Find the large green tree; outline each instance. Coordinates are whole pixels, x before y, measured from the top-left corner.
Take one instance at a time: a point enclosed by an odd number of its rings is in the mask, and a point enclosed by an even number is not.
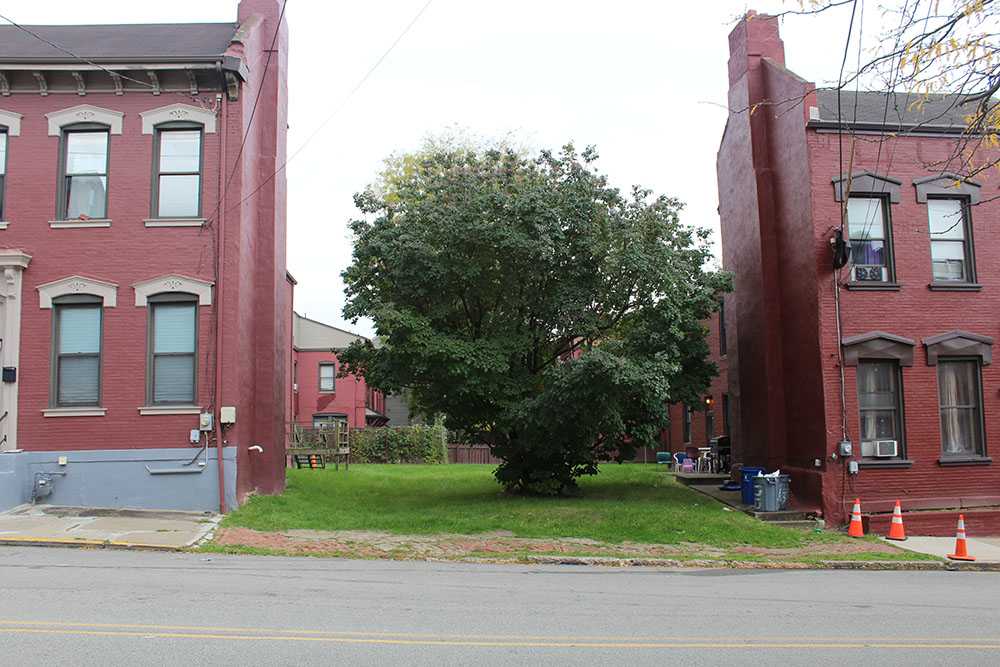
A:
[[[637,188],[625,196],[595,169],[596,150],[575,151],[572,146],[532,157],[507,147],[481,148],[430,144],[424,151],[391,159],[376,184],[354,198],[364,218],[351,222],[355,240],[353,263],[345,272],[347,318],[369,317],[374,321],[379,345],[355,344],[343,354],[343,372],[362,372],[368,382],[386,391],[410,390],[414,404],[427,414],[444,413],[448,425],[487,443],[502,461],[495,476],[510,491],[559,494],[575,487],[578,476],[596,473],[598,461],[630,456],[637,445],[652,445],[667,422],[666,402],[698,403],[716,369],[708,360],[703,322],[715,308],[729,278],[706,268],[712,257],[706,233],[678,222],[679,201]]]

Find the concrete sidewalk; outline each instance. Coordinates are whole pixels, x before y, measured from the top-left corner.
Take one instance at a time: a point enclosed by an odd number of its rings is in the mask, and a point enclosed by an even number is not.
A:
[[[946,558],[948,553],[954,553],[955,537],[909,536],[905,541],[890,541],[881,538],[897,547],[911,551]],[[1000,538],[971,538],[967,540],[968,553],[975,558],[977,562],[986,563],[1000,563]]]
[[[195,545],[210,535],[216,527],[221,517],[215,514],[207,513],[66,507],[43,505],[23,505],[0,514],[0,545],[53,545],[114,547],[165,550],[178,550]]]

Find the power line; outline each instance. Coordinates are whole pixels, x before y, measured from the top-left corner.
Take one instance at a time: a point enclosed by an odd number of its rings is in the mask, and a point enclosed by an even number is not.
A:
[[[250,199],[285,169],[291,160],[298,156],[321,131],[345,108],[347,104],[368,80],[419,20],[434,0],[428,0],[389,46],[352,89],[337,108],[325,118],[297,149],[270,175],[265,179],[253,190],[233,206],[238,206]]]
[[[139,80],[118,72],[110,70],[101,65],[79,55],[62,46],[47,39],[35,32],[4,15],[0,14],[0,18],[7,22],[11,25],[40,41],[84,63],[88,64],[101,70],[113,77],[118,77],[138,84],[150,88],[156,88],[151,83]]]

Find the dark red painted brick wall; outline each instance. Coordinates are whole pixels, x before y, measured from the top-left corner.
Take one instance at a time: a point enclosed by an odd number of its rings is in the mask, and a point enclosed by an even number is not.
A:
[[[718,168],[724,266],[735,274],[736,292],[728,298],[729,375],[735,445],[743,462],[785,467],[793,474],[793,490],[800,501],[821,503],[829,520],[843,520],[854,497],[861,496],[866,512],[888,512],[898,497],[906,509],[973,508],[1000,504],[1000,470],[994,464],[945,468],[938,463],[941,449],[936,367],[928,366],[920,339],[957,328],[997,338],[1000,282],[1000,229],[993,223],[1000,215],[1000,201],[988,201],[972,210],[979,292],[930,292],[931,268],[926,205],[917,203],[912,180],[940,172],[931,167],[954,151],[954,138],[901,136],[879,143],[876,136],[845,137],[844,155],[853,155],[853,164],[841,168],[836,135],[806,129],[811,85],[783,68],[779,58],[762,60],[753,54],[776,54],[776,23],[764,17],[754,17],[749,32],[743,23],[731,34],[730,105],[732,110],[719,153]],[[903,368],[904,415],[909,469],[862,469],[859,476],[847,476],[843,463],[830,458],[842,436],[838,340],[829,239],[841,216],[830,180],[842,172],[868,169],[904,182],[901,202],[890,206],[899,292],[841,291],[844,336],[880,330],[917,340],[913,366]],[[994,365],[983,368],[987,454],[1000,438],[1000,371]],[[848,436],[857,444],[859,423],[855,368],[844,369]],[[981,177],[984,201],[997,195],[997,177],[992,172]],[[923,514],[927,530],[945,530]]]
[[[289,387],[291,292],[285,278],[285,173],[268,180],[284,161],[287,129],[287,31],[283,24],[251,127],[248,118],[264,73],[262,51],[270,46],[280,8],[280,0],[243,0],[238,18],[249,26],[245,41],[230,50],[255,65],[236,102],[216,102],[214,93],[207,96],[207,105],[219,104],[217,133],[204,136],[203,214],[212,220],[203,228],[146,228],[142,221],[149,216],[153,136],[142,134],[139,112],[179,102],[194,103],[189,95],[144,93],[69,95],[13,95],[0,99],[0,108],[22,114],[21,136],[9,137],[5,213],[10,228],[0,231],[0,246],[23,250],[33,257],[23,279],[21,356],[19,370],[19,446],[28,450],[146,448],[185,446],[196,415],[139,416],[137,408],[145,404],[147,309],[135,307],[132,283],[172,272],[223,283],[211,306],[199,307],[197,399],[206,410],[222,405],[237,406],[237,424],[226,432],[226,442],[238,450],[238,494],[242,499],[249,491],[276,492],[284,487],[284,421]],[[102,373],[102,406],[108,409],[105,417],[42,417],[42,410],[48,406],[51,345],[51,310],[40,310],[37,285],[76,274],[118,283],[118,306],[104,310]],[[45,114],[83,103],[125,112],[123,134],[110,136],[108,229],[51,229],[48,223],[55,218],[59,138],[48,136]],[[237,160],[244,134],[247,142],[226,191],[226,260],[220,277],[216,273],[219,192]],[[218,396],[215,387],[215,310],[221,300],[223,386]],[[261,445],[251,468],[249,446]],[[220,167],[220,149],[225,141],[224,176]]]

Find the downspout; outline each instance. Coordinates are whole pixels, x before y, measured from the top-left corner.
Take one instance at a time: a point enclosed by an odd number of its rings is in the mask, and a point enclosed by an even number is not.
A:
[[[222,71],[221,61],[217,61],[216,66],[221,84],[220,115],[219,167],[218,206],[219,210],[216,227],[217,245],[216,297],[215,302],[216,314],[215,393],[213,409],[214,413],[214,427],[217,451],[219,510],[221,514],[225,514],[227,510],[225,494],[225,478],[223,448],[223,431],[221,423],[222,381],[223,326],[224,322],[223,312],[225,239],[226,204],[225,197],[226,148],[228,108],[225,76]]]

